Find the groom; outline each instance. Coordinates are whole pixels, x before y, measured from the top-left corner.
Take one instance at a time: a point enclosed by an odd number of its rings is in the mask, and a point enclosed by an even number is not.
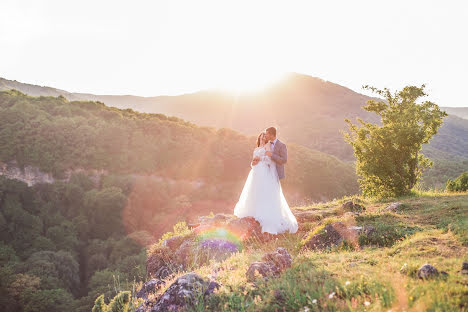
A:
[[[287,161],[287,149],[285,144],[280,141],[276,138],[276,132],[277,132],[275,127],[270,127],[265,130],[265,136],[267,140],[271,143],[271,151],[266,151],[266,155],[271,157],[271,158],[276,164],[279,179],[283,179],[285,177],[284,170],[284,165]],[[256,157],[252,161],[252,165],[256,165],[259,161]]]

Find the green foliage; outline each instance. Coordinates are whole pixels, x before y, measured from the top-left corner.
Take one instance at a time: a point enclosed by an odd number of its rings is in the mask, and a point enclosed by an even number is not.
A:
[[[185,221],[181,221],[174,225],[173,230],[172,232],[167,232],[163,234],[158,243],[159,244],[160,244],[165,240],[175,236],[186,236],[191,234],[192,232]]]
[[[204,180],[206,187],[215,185],[220,186],[213,198],[232,201],[238,194],[238,184],[245,182],[256,138],[246,136],[229,129],[219,129],[200,127],[177,118],[156,114],[139,113],[130,109],[122,110],[107,106],[100,102],[68,101],[62,97],[31,97],[16,91],[0,91],[0,161],[16,163],[19,167],[31,165],[62,179],[71,169],[80,169],[105,171],[110,176],[102,181],[104,188],[119,187],[126,196],[131,192],[132,175],[154,174],[166,178],[189,181]],[[332,156],[289,143],[288,176],[284,182],[285,194],[292,193],[300,200],[306,199],[317,200],[355,193],[359,190],[352,165],[343,162]],[[94,183],[82,174],[74,174],[69,181],[75,186],[65,192],[69,204],[73,207],[80,207],[80,193],[91,191]]]
[[[390,247],[399,241],[403,240],[407,237],[421,230],[419,227],[409,226],[391,214],[369,214],[361,216],[357,216],[356,221],[362,226],[371,225],[375,230],[367,234],[360,234],[359,239],[359,246],[370,245],[384,247]]]
[[[37,184],[29,188],[25,183],[0,176],[0,294],[0,304],[7,307],[4,311],[71,311],[88,312],[92,307],[97,296],[103,293],[109,301],[118,291],[131,290],[130,281],[142,281],[145,275],[145,250],[129,235],[125,235],[121,214],[126,198],[121,189],[111,184],[98,189],[86,176],[78,174],[70,178],[70,183],[58,182],[51,184]],[[115,278],[123,280],[122,286],[112,288]]]
[[[443,117],[447,116],[446,112],[441,111],[437,105],[429,101],[419,104],[415,103],[420,97],[425,96],[423,84],[420,88],[413,86],[408,86],[393,94],[387,89],[381,90],[367,86],[363,87],[373,91],[379,95],[384,97],[386,101],[369,100],[364,108],[367,111],[376,113],[381,119],[381,125],[366,122],[359,118],[360,128],[346,119],[351,131],[345,134],[345,140],[353,147],[356,160],[356,172],[360,177],[359,181],[364,195],[374,197],[392,197],[408,194],[418,181],[424,169],[432,164],[430,160],[420,153],[423,144],[427,144],[432,137],[437,133],[437,129],[441,126]]]
[[[112,299],[108,306],[110,312],[126,312],[130,310],[128,310],[130,299],[131,299],[131,295],[130,291],[121,291]]]
[[[96,298],[95,303],[92,309],[92,312],[107,312],[108,310],[108,308],[104,301],[104,295],[100,295],[100,296]]]
[[[453,181],[449,179],[446,184],[446,189],[447,191],[456,192],[463,192],[468,190],[468,171],[467,171],[463,173]]]

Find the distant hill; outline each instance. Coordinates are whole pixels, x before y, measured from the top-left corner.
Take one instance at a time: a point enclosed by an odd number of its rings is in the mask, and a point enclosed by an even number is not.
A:
[[[366,112],[362,108],[371,97],[353,91],[343,86],[314,77],[295,73],[290,73],[281,81],[255,94],[236,95],[214,90],[205,90],[194,93],[175,96],[142,97],[134,96],[96,95],[81,93],[71,93],[61,90],[18,83],[3,79],[0,84],[0,88],[14,87],[29,94],[39,95],[42,87],[45,95],[52,94],[61,95],[72,101],[77,98],[103,102],[108,105],[124,109],[129,108],[140,112],[157,113],[179,117],[199,125],[220,128],[231,128],[248,135],[255,135],[262,129],[271,125],[279,127],[279,136],[289,142],[293,142],[324,153],[333,155],[345,161],[354,161],[351,147],[344,142],[341,131],[347,129],[344,118],[354,120],[356,116],[375,123],[378,119],[376,115]],[[423,151],[443,162],[468,159],[468,120],[451,116],[445,119],[444,124],[429,146],[425,146]],[[431,180],[436,181],[440,187],[445,182],[445,177],[436,178]],[[456,176],[468,168],[461,167],[452,173]]]
[[[468,119],[468,107],[442,107],[442,109],[448,113],[448,114],[457,116],[464,119]]]

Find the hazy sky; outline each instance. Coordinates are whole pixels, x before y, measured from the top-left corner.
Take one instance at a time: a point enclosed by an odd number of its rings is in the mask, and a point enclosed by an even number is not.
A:
[[[408,84],[427,85],[428,99],[442,106],[468,106],[466,91],[468,83],[468,1],[421,1],[407,0],[287,1],[222,1],[178,0],[156,1],[48,0],[0,0],[0,77],[73,91],[103,94],[130,94],[148,96],[167,94],[179,94],[214,87],[222,87],[235,90],[253,87],[275,78],[281,73],[293,71],[319,77],[348,87],[364,94],[361,86],[365,84],[396,89]]]

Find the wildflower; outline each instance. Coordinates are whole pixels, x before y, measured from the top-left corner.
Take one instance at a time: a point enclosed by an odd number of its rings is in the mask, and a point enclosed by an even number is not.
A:
[[[317,302],[317,299],[313,299],[312,302],[314,304],[318,303]]]
[[[345,284],[345,285],[349,285],[351,282],[350,281],[346,281]]]
[[[334,297],[335,293],[336,292],[331,292],[333,293],[329,294],[329,299],[332,299]]]
[[[365,306],[369,306],[370,304],[370,302],[369,301],[365,301],[364,304]]]
[[[311,310],[307,307],[304,307],[304,312],[308,312]]]

